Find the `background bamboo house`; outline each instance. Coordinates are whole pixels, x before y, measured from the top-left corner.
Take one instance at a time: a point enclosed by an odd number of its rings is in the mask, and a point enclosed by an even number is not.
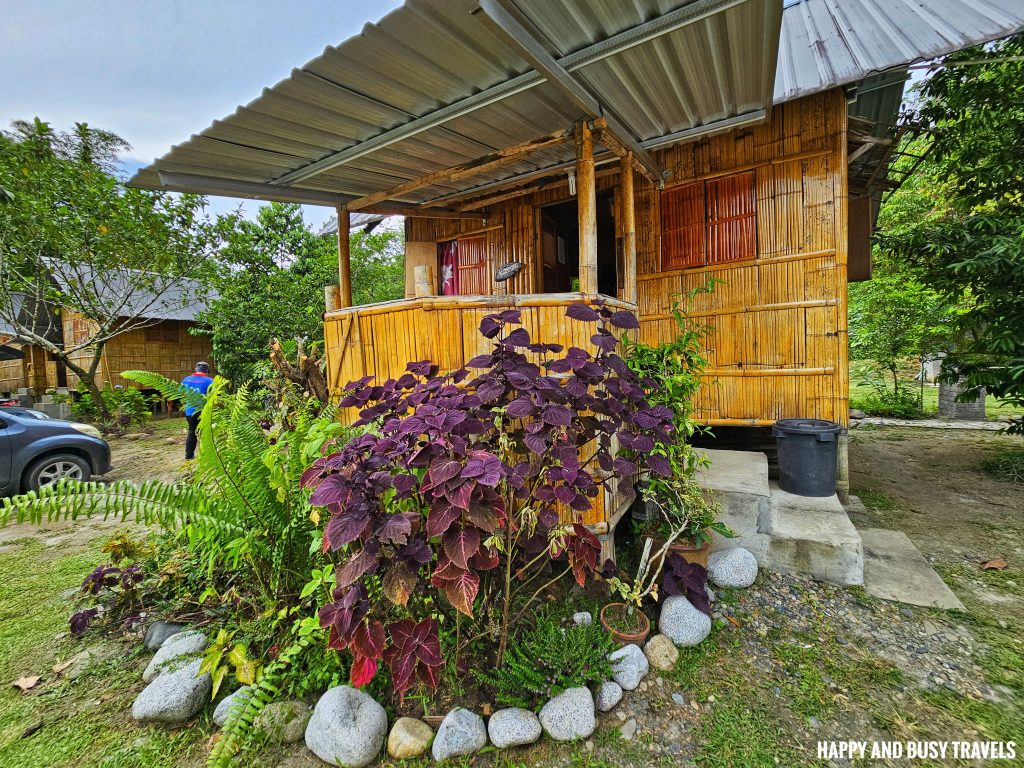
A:
[[[159,297],[137,290],[125,310],[131,317],[130,329],[113,337],[105,345],[97,372],[98,386],[140,386],[121,378],[120,373],[127,370],[145,370],[154,371],[175,380],[190,374],[196,361],[211,359],[212,347],[209,335],[193,335],[190,330],[197,325],[197,317],[209,298],[209,290],[192,279],[180,278],[178,284]],[[0,323],[0,345],[12,353],[0,358],[0,391],[13,394],[28,388],[37,397],[51,389],[67,388],[73,392],[79,383],[76,376],[42,347],[24,342],[18,338],[16,329]],[[46,312],[56,316],[59,320],[48,324],[47,338],[55,344],[70,347],[90,338],[95,333],[87,318],[69,308],[48,307]],[[87,346],[72,356],[72,360],[87,369],[94,353]]]
[[[140,186],[336,206],[342,232],[354,211],[406,216],[406,299],[352,308],[347,239],[339,241],[339,285],[326,291],[325,332],[330,383],[334,389],[364,375],[396,377],[409,361],[430,358],[453,369],[480,352],[479,319],[499,307],[519,306],[531,335],[548,342],[589,345],[563,311],[570,303],[604,301],[639,312],[642,340],[655,344],[675,334],[672,304],[682,293],[713,278],[719,285],[692,307],[694,320],[712,326],[708,352],[712,364],[697,405],[707,424],[740,430],[733,443],[755,443],[755,431],[783,417],[818,417],[846,423],[848,399],[846,291],[848,281],[870,276],[868,243],[881,193],[895,183],[887,169],[899,139],[895,123],[910,63],[1009,33],[1015,24],[1011,0],[992,0],[983,13],[966,0],[941,0],[936,7],[871,0],[699,0],[663,3],[652,0],[410,0],[403,7],[299,69],[257,99],[171,151],[131,181]],[[612,488],[585,522],[605,534],[625,509]],[[503,282],[497,278],[514,262],[520,270]],[[956,18],[956,34],[941,20]]]

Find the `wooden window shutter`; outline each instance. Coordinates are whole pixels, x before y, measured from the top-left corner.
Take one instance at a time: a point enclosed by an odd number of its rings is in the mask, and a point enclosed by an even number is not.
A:
[[[489,286],[489,276],[487,270],[487,235],[482,235],[458,240],[457,252],[459,265],[458,282],[458,295],[486,295],[490,293]]]
[[[757,245],[756,228],[756,200],[754,172],[747,172],[706,181],[707,230],[707,263],[712,264],[755,258]]]
[[[662,194],[661,203],[663,270],[668,270],[703,265],[705,261],[705,202],[703,181],[666,190]]]

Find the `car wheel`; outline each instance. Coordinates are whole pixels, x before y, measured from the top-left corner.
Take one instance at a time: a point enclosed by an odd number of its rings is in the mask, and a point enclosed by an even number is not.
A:
[[[58,454],[45,457],[36,461],[31,465],[26,473],[25,489],[37,491],[43,486],[48,485],[63,479],[83,481],[88,481],[91,476],[91,469],[87,461],[74,454]]]

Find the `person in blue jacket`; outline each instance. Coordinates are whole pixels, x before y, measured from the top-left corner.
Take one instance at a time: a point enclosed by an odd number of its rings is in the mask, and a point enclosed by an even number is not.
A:
[[[194,373],[184,378],[181,384],[203,394],[207,392],[213,381],[210,375],[210,367],[207,362],[199,361],[194,368]],[[186,406],[185,415],[188,426],[188,434],[185,445],[185,459],[190,460],[194,459],[197,442],[197,428],[200,416],[199,409],[194,406]]]

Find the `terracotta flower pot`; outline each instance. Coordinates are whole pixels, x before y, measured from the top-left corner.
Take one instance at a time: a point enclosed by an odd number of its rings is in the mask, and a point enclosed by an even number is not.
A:
[[[669,548],[668,552],[679,554],[686,562],[699,564],[706,569],[708,565],[708,560],[711,549],[710,540],[700,547],[695,547],[689,540],[677,539]],[[657,536],[653,537],[651,564],[652,569],[658,567],[659,562],[655,555],[664,545],[665,539]]]
[[[670,546],[670,551],[680,554],[686,561],[692,564],[698,564],[706,569],[708,566],[708,561],[711,548],[711,542],[707,541],[700,547],[694,547],[690,541],[677,541]]]
[[[637,618],[642,630],[635,632],[625,632],[609,624],[609,619],[615,620],[617,612],[621,615],[626,613],[628,606],[624,603],[609,603],[602,608],[599,616],[602,627],[611,634],[616,641],[625,644],[633,644],[642,647],[650,632],[650,622],[646,615],[637,608],[633,616]]]

